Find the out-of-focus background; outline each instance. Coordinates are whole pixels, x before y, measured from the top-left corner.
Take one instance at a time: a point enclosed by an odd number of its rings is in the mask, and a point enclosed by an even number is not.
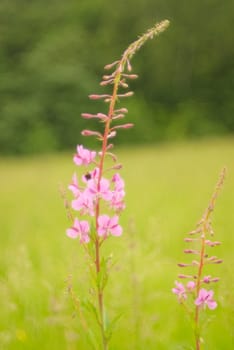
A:
[[[67,289],[70,276],[76,293],[81,299],[91,295],[87,273],[88,268],[79,242],[68,238],[64,232],[70,225],[59,190],[60,186],[66,189],[74,171],[83,172],[74,165],[72,160],[76,145],[81,143],[98,149],[97,142],[79,135],[83,128],[96,128],[94,124],[79,117],[82,112],[105,112],[106,106],[101,102],[88,100],[88,94],[107,91],[99,86],[104,65],[118,59],[127,46],[156,22],[166,18],[172,22],[167,31],[145,45],[133,59],[133,72],[139,74],[139,79],[130,82],[135,95],[120,105],[129,109],[126,121],[136,123],[133,129],[119,132],[113,143],[118,144],[115,151],[123,167],[121,174],[126,184],[126,209],[119,218],[124,231],[121,237],[111,237],[104,248],[117,262],[112,271],[107,289],[105,302],[110,321],[121,313],[111,344],[110,350],[172,350],[193,349],[193,328],[171,291],[179,273],[178,262],[184,262],[185,235],[193,229],[207,206],[222,167],[227,166],[227,177],[214,212],[213,223],[216,240],[222,242],[221,246],[210,248],[210,253],[224,260],[223,264],[210,266],[204,273],[221,278],[220,282],[213,286],[218,307],[215,311],[205,310],[209,323],[203,332],[206,350],[233,350],[234,280],[233,272],[234,182],[234,59],[233,31],[234,15],[234,2],[229,0],[117,0],[0,0],[0,350],[86,350],[90,349]]]
[[[33,0],[1,0],[0,8],[0,154],[25,154],[68,149],[81,142],[80,131],[87,123],[79,117],[81,112],[97,112],[102,110],[103,106],[89,101],[86,95],[106,90],[99,87],[104,65],[118,59],[126,47],[139,35],[156,22],[166,18],[172,22],[170,28],[158,38],[148,43],[133,60],[134,72],[140,75],[137,81],[132,82],[131,87],[135,92],[135,96],[127,104],[130,110],[129,121],[135,122],[137,126],[133,131],[126,133],[120,132],[117,143],[146,143],[170,140],[234,133],[234,50],[233,39],[234,5],[233,1],[205,0],[176,1],[172,0],[136,0],[120,0],[115,2],[103,0]]]

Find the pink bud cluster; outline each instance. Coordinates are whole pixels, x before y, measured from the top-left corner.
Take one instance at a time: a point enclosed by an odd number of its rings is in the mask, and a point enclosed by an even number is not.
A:
[[[77,174],[73,175],[72,181],[68,188],[73,193],[73,199],[71,203],[71,206],[73,210],[79,213],[79,216],[88,216],[94,217],[97,203],[100,200],[106,203],[107,207],[113,211],[115,215],[111,217],[107,215],[99,215],[97,220],[98,224],[97,233],[100,237],[106,238],[110,234],[114,236],[119,236],[122,232],[122,228],[118,223],[119,218],[118,215],[125,207],[124,198],[125,194],[124,181],[118,173],[115,173],[110,180],[103,177],[99,180],[99,168],[95,166],[95,159],[99,155],[94,151],[86,149],[81,145],[77,145],[77,152],[73,158],[74,162],[77,166],[84,166],[86,167],[93,163],[95,167],[91,170],[87,171],[78,181]],[[81,243],[88,243],[90,240],[90,226],[89,221],[85,220],[80,221],[76,216],[73,226],[67,230],[67,235],[71,238],[79,238]]]

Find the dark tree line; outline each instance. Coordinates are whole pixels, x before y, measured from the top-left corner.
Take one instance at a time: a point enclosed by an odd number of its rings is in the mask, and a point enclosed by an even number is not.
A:
[[[104,65],[111,62],[119,57],[128,44],[156,22],[166,18],[172,22],[170,28],[158,38],[146,45],[133,61],[134,72],[139,74],[139,79],[131,83],[136,95],[127,102],[129,109],[129,121],[137,123],[135,129],[130,132],[120,132],[118,140],[124,143],[154,142],[171,139],[230,133],[234,133],[234,49],[233,40],[234,2],[215,0],[192,0],[188,1],[160,0],[119,0],[115,2],[104,0],[1,0],[0,5],[0,154],[27,153],[66,149],[83,141],[79,131],[88,125],[80,117],[80,112],[97,112],[106,109],[102,104],[89,101],[86,95],[103,90],[99,85]]]

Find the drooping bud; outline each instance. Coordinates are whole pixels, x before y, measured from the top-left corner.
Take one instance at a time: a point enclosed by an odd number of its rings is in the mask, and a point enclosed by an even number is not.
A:
[[[111,95],[107,94],[92,94],[88,96],[90,97],[89,98],[93,100],[97,100],[102,99],[111,98]]]
[[[185,248],[184,253],[189,254],[195,254],[199,255],[201,253],[199,251],[192,249],[186,249]]]
[[[103,138],[102,134],[96,131],[88,130],[86,129],[81,132],[82,136],[97,136],[98,138],[98,139],[102,140]]]
[[[190,275],[179,274],[178,277],[179,278],[183,279],[187,279],[187,278],[191,279],[194,277]]]
[[[114,113],[128,113],[128,109],[126,108],[122,108],[115,110]]]
[[[105,65],[104,68],[104,69],[108,70],[112,68],[117,65],[120,61],[118,60],[116,61],[113,62],[113,63]]]
[[[208,246],[212,247],[217,246],[221,244],[221,242],[217,241],[211,242],[213,241],[207,240],[205,242]]]
[[[105,86],[110,84],[114,84],[113,83],[114,80],[112,79],[108,79],[110,80],[105,80],[100,82],[101,87],[102,86]]]
[[[123,97],[130,97],[134,95],[134,92],[132,91],[130,91],[124,94],[120,94],[116,95],[120,98]]]
[[[133,127],[135,125],[132,123],[125,123],[127,124],[118,125],[113,127],[111,130],[122,129],[128,129]]]
[[[112,138],[116,136],[116,131],[111,131],[108,135],[107,138],[109,138],[107,139]]]

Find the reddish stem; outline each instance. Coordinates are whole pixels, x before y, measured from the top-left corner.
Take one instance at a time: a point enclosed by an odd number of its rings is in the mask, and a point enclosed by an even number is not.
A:
[[[104,165],[104,161],[107,147],[108,143],[108,135],[110,131],[110,126],[113,114],[114,114],[114,110],[117,97],[118,85],[120,77],[120,73],[117,73],[114,86],[112,95],[108,114],[108,118],[106,122],[104,133],[103,135],[102,150],[99,166],[99,174],[97,184],[97,190],[100,191],[100,182],[102,177]],[[100,318],[100,322],[102,337],[103,349],[108,350],[108,341],[105,334],[104,315],[103,291],[103,290],[99,284],[97,289],[98,297],[98,303]],[[100,272],[100,249],[101,243],[98,235],[96,235],[95,244],[95,261],[96,271],[97,277]],[[98,220],[100,209],[100,200],[98,197],[96,205],[95,216],[96,232],[98,232]]]

